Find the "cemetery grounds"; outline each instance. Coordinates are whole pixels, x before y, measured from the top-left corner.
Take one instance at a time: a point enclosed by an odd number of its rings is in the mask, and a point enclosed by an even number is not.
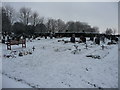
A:
[[[0,46],[2,49],[2,53],[0,57],[2,57],[2,87],[5,88],[117,88],[118,86],[118,44],[108,45],[106,44],[110,41],[106,39],[106,43],[104,45],[105,46],[104,50],[102,50],[101,45],[97,45],[87,39],[87,43],[88,47],[86,48],[84,43],[64,43],[62,40],[69,40],[71,38],[67,38],[63,37],[65,38],[60,38],[46,39],[42,38],[34,40],[31,41],[33,42],[27,41],[27,47],[25,48],[21,48],[21,45],[16,45],[12,46],[12,50],[7,50],[5,44],[0,44]],[[19,52],[25,53],[24,54],[23,56],[19,56]],[[32,50],[33,46],[35,47],[34,51]],[[57,40],[61,40],[59,43]],[[11,55],[8,58],[7,55]]]

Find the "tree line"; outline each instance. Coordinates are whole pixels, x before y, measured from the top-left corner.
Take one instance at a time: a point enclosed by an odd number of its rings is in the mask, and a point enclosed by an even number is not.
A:
[[[64,22],[64,21],[60,19],[56,19],[50,18],[47,19],[43,17],[40,17],[40,16],[37,11],[32,11],[31,8],[24,7],[20,8],[20,9],[17,13],[14,8],[8,5],[4,6],[2,6],[2,32],[5,34],[9,34],[13,33],[17,35],[23,34],[23,33],[28,35],[32,35],[36,33],[52,33],[50,32],[55,33],[82,33],[80,32],[85,33],[85,32],[94,33],[99,33],[99,28],[97,26],[93,27],[84,22],[76,21],[72,21]],[[112,33],[108,28],[106,32]]]

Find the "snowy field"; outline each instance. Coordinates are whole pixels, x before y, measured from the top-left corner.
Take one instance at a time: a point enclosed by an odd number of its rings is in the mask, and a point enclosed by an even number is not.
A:
[[[2,47],[2,72],[3,78],[2,87],[5,88],[12,88],[16,87],[21,88],[117,88],[118,86],[118,46],[117,44],[113,45],[109,45],[105,44],[105,48],[106,49],[102,50],[101,45],[96,45],[91,41],[87,41],[88,46],[87,50],[84,43],[70,43],[58,42],[58,40],[69,40],[69,38],[65,38],[49,39],[39,38],[42,40],[33,40],[32,42],[28,41],[27,44],[27,48],[21,48],[21,45],[18,45],[12,46],[12,50],[6,50],[6,45],[1,43],[0,47]],[[25,54],[29,51],[33,53],[31,54],[24,55],[22,56],[18,56],[19,52],[24,52]],[[99,56],[99,58],[93,57],[85,57],[88,55]],[[5,57],[5,55],[9,55],[9,54],[14,57],[8,57],[10,58]],[[32,51],[32,46],[36,47],[34,51]],[[75,46],[79,46],[76,50]],[[106,44],[109,41],[107,40]]]

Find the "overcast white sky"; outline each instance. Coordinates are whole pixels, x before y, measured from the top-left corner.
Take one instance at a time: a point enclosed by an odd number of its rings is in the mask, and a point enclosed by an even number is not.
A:
[[[32,9],[33,11],[37,11],[38,12],[40,16],[44,16],[44,17],[48,18],[50,17],[55,19],[59,19],[59,18],[65,21],[71,21],[69,20],[77,21],[86,22],[92,26],[98,26],[100,31],[103,32],[107,29],[105,28],[116,28],[114,29],[118,30],[118,3],[116,2],[6,2],[8,3],[3,3],[4,6],[4,4],[8,4],[10,5],[17,10],[18,12],[21,7],[28,7]]]

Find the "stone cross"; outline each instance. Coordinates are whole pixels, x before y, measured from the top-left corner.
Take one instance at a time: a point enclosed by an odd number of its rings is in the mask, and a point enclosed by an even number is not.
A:
[[[32,49],[33,49],[34,52],[35,48],[34,45]]]

